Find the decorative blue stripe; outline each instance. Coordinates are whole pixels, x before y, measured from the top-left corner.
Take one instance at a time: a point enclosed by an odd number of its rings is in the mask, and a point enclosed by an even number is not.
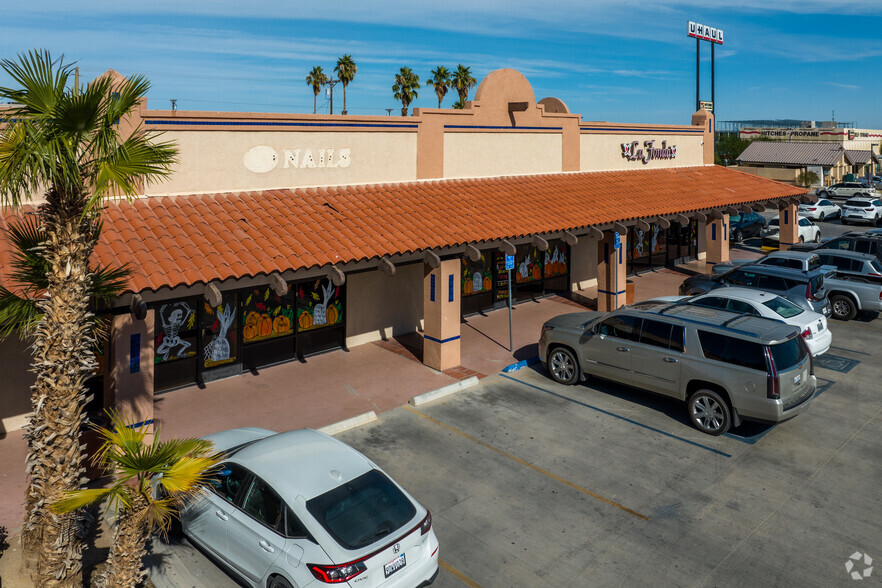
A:
[[[695,134],[703,134],[703,130],[699,131],[691,130],[654,129],[645,129],[625,127],[580,127],[580,130],[585,131],[591,131],[595,130],[602,131],[624,131],[641,133],[665,134],[670,133]]]
[[[414,129],[418,128],[418,124],[393,124],[371,123],[354,123],[312,122],[275,122],[253,121],[199,121],[177,120],[145,120],[143,124],[150,125],[221,126],[245,126],[268,127],[346,127],[369,128],[401,128]]]
[[[444,125],[444,129],[487,129],[526,130],[556,130],[561,131],[563,127],[524,127],[502,126],[476,125]]]
[[[716,240],[717,238],[717,226],[716,222],[711,224],[712,232],[712,240]]]
[[[449,302],[453,302],[454,298],[454,278],[453,274],[449,274],[448,295],[448,300]]]
[[[436,291],[436,276],[434,273],[430,275],[430,302],[434,302],[436,298],[435,289]]]
[[[130,425],[129,425],[125,428],[136,429],[145,426],[151,425],[154,423],[154,419],[147,419],[149,420],[141,421],[141,422]]]
[[[611,295],[618,294],[622,294],[626,293],[626,290],[618,291],[619,292],[613,291],[602,290],[598,289],[597,291],[598,293],[609,294],[613,294]]]
[[[459,335],[442,340],[440,340],[424,334],[424,339],[441,344],[457,340],[461,339]]]

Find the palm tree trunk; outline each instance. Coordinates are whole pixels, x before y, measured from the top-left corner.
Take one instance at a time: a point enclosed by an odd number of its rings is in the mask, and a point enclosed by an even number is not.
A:
[[[317,114],[317,95],[318,94],[314,93],[314,114]]]
[[[347,113],[347,109],[346,92],[346,88],[347,84],[344,83],[343,85],[344,99],[344,103],[342,113],[344,115],[348,114]]]
[[[408,108],[407,106],[403,106],[401,110],[402,116],[406,117],[407,115]]]
[[[38,304],[44,315],[37,327],[33,350],[36,381],[32,388],[33,415],[26,431],[28,450],[26,470],[31,479],[26,496],[26,515],[22,538],[23,546],[38,556],[37,571],[42,586],[81,586],[82,518],[78,513],[57,514],[47,508],[67,491],[78,489],[83,472],[80,433],[86,400],[84,383],[95,368],[89,306],[91,283],[87,262],[94,246],[89,217],[82,216],[85,198],[75,203],[79,195],[68,199],[51,192],[40,212],[47,239],[43,255],[50,266],[47,297]]]
[[[146,551],[146,543],[148,536],[148,527],[145,523],[144,515],[148,505],[146,498],[140,494],[136,494],[131,508],[126,507],[121,509],[109,557],[107,563],[107,569],[102,579],[98,582],[99,587],[116,588],[133,588],[139,585],[144,575],[142,559]]]

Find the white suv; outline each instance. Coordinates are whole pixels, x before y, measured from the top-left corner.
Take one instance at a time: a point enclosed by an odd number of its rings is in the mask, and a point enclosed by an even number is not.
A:
[[[851,222],[858,223],[864,223],[879,224],[880,218],[882,218],[882,200],[875,198],[858,197],[847,200],[842,207],[841,219],[841,223],[845,225]]]
[[[819,198],[828,198],[832,197],[847,198],[855,196],[876,197],[876,192],[875,187],[856,182],[841,182],[819,190],[817,194]]]

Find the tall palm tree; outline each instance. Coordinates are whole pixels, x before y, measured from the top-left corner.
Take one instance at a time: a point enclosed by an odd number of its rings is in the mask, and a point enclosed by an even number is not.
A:
[[[337,74],[338,79],[343,84],[344,100],[343,115],[347,114],[346,88],[353,80],[357,72],[357,67],[350,54],[345,54],[338,59],[334,70]]]
[[[321,90],[322,86],[328,83],[329,79],[327,75],[323,71],[322,66],[315,66],[305,78],[307,85],[312,87],[314,95],[314,114],[317,114],[317,97]]]
[[[407,116],[408,105],[419,96],[417,90],[421,87],[420,84],[419,76],[412,71],[409,67],[402,67],[399,72],[395,77],[395,82],[392,87],[394,94],[393,96],[395,100],[400,100],[402,104],[402,116]]]
[[[457,68],[452,77],[452,86],[457,92],[459,96],[459,100],[454,106],[454,108],[461,109],[465,108],[465,103],[468,97],[470,89],[476,85],[477,81],[470,73],[470,67],[463,66],[462,64],[458,64]]]
[[[440,109],[443,100],[451,85],[451,78],[449,70],[443,66],[439,66],[431,71],[432,77],[426,82],[426,86],[434,88],[434,90],[438,99],[438,108]]]
[[[108,488],[71,490],[51,506],[54,512],[67,513],[109,499],[108,509],[115,508],[118,516],[107,567],[99,581],[99,586],[133,588],[141,583],[144,576],[142,559],[146,552],[146,541],[155,528],[165,533],[183,504],[198,497],[208,487],[212,475],[222,456],[214,452],[212,443],[201,439],[179,439],[160,442],[160,431],[156,431],[151,442],[147,442],[148,426],[135,427],[131,421],[114,412],[109,412],[111,426],[94,428],[103,442],[94,459],[115,479]]]
[[[38,303],[48,288],[49,265],[39,253],[46,247],[45,236],[40,230],[37,220],[30,216],[12,225],[7,229],[7,239],[12,246],[9,281],[19,286],[13,292],[0,284],[0,341],[16,334],[23,340],[31,338],[42,316]],[[130,273],[128,265],[117,268],[101,267],[90,267],[89,271],[92,275],[92,309],[100,302],[108,305],[124,291]],[[96,338],[104,334],[106,325],[96,317],[93,323]],[[96,242],[102,226],[100,222],[95,225],[96,234],[93,238]]]
[[[88,264],[104,199],[113,196],[135,197],[145,181],[157,181],[169,174],[178,150],[170,143],[156,142],[155,136],[139,128],[122,137],[119,122],[143,102],[150,83],[140,74],[121,81],[105,75],[82,89],[71,85],[73,66],[52,58],[47,51],[31,51],[0,64],[17,88],[0,88],[0,98],[15,103],[5,114],[5,125],[0,131],[0,205],[16,209],[33,195],[42,193],[46,201],[38,209],[38,219],[46,242],[40,253],[47,265],[45,296],[37,303],[42,316],[34,331],[32,404],[33,414],[26,429],[28,482],[22,544],[27,553],[37,556],[37,575],[40,586],[75,586],[81,584],[81,518],[74,513],[58,514],[47,508],[65,492],[79,488],[81,471],[80,431],[85,400],[85,382],[96,366],[93,350],[95,343],[89,306],[93,280]]]

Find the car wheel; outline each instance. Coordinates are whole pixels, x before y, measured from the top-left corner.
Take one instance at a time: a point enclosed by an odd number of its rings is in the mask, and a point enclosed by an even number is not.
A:
[[[841,217],[841,224],[843,225],[847,225],[848,223],[848,222],[845,218]]]
[[[563,347],[557,347],[552,350],[549,356],[548,363],[548,370],[553,380],[561,384],[569,385],[575,384],[579,376],[578,364],[572,351]]]
[[[857,308],[854,302],[848,295],[838,294],[831,297],[832,316],[837,319],[845,321],[853,319],[857,313]]]
[[[817,195],[821,198],[826,198],[830,195],[829,194],[827,191],[823,190],[817,193]]]
[[[735,242],[740,244],[741,243],[742,243],[744,239],[744,235],[742,230],[740,229],[736,231],[735,236]]]
[[[711,390],[703,389],[698,391],[689,398],[688,407],[690,419],[699,430],[707,434],[717,436],[726,432],[729,428],[731,422],[730,411],[728,405],[719,394]]]
[[[819,221],[823,221],[825,218],[825,213],[822,211],[819,216],[818,219]]]
[[[800,235],[798,238],[798,242],[800,243],[804,243],[804,237]]]
[[[294,588],[284,577],[278,576],[273,576],[268,583],[268,588]]]
[[[819,230],[815,234],[815,236],[813,242],[816,243],[820,243],[821,239],[821,235]]]

